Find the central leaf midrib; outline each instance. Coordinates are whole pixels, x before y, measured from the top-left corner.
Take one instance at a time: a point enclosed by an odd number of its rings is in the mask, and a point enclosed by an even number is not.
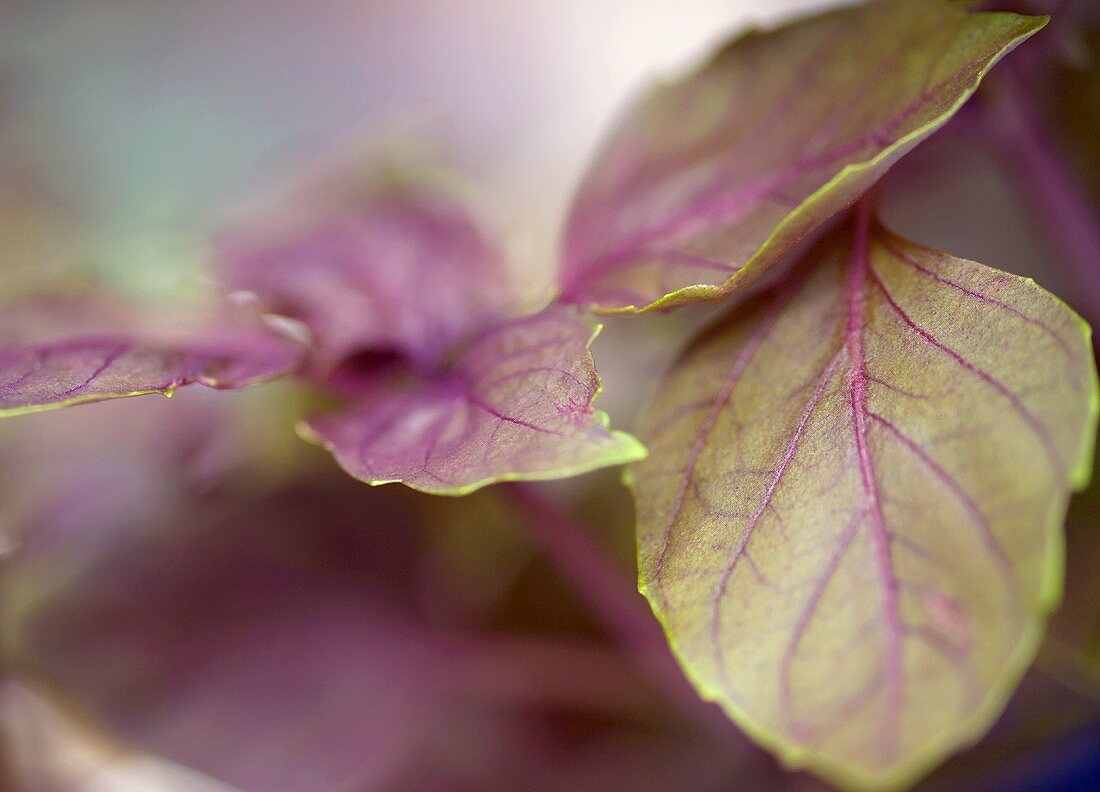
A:
[[[846,332],[845,339],[849,368],[848,383],[853,435],[864,493],[863,514],[868,516],[882,590],[885,637],[884,675],[887,722],[886,744],[895,752],[899,742],[899,715],[902,705],[903,645],[903,631],[900,614],[898,584],[892,561],[889,537],[884,523],[874,466],[866,431],[868,385],[863,340],[866,323],[865,311],[869,267],[869,242],[872,207],[865,199],[855,209],[851,254],[848,258],[845,279]]]

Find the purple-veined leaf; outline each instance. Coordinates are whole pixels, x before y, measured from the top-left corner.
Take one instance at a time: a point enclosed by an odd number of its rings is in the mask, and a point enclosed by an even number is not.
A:
[[[253,332],[212,337],[206,340],[157,342],[126,335],[81,336],[42,343],[0,348],[0,417],[53,409],[85,402],[155,393],[170,395],[177,388],[194,383],[220,389],[236,389],[277,378],[292,372],[302,355],[299,346],[274,336],[259,335]]]
[[[220,253],[219,276],[230,288],[255,292],[269,310],[303,321],[312,332],[317,366],[325,374],[347,357],[366,349],[392,349],[417,362],[431,366],[452,345],[486,322],[498,318],[511,300],[509,275],[500,252],[483,236],[464,207],[440,193],[390,188],[322,212],[319,219],[291,224],[292,229],[280,235],[243,236],[226,243]]]
[[[931,0],[887,0],[832,12],[766,33],[752,32],[730,43],[694,74],[649,92],[629,113],[604,146],[581,185],[570,214],[564,240],[563,293],[567,300],[607,312],[663,308],[723,297],[751,281],[787,254],[801,239],[850,204],[904,154],[947,121],[975,89],[986,69],[1045,24],[1045,19],[1002,13],[967,13],[962,4]]]
[[[588,349],[598,328],[567,309],[553,308],[539,314],[496,324],[462,349],[445,372],[421,378],[399,374],[373,378],[346,412],[316,417],[303,424],[301,434],[326,446],[349,474],[372,484],[400,482],[424,491],[442,494],[464,494],[492,482],[564,477],[640,459],[646,451],[632,436],[609,429],[607,415],[591,407],[601,386]]]
[[[787,283],[740,308],[699,337],[672,367],[646,411],[639,435],[652,453],[632,474],[638,510],[640,581],[690,678],[705,697],[718,701],[739,724],[783,758],[846,786],[872,788],[905,784],[988,729],[1030,661],[1062,588],[1063,521],[1069,492],[1088,481],[1096,426],[1096,379],[1087,326],[1062,303],[1030,281],[910,243],[886,231],[860,205],[854,223],[825,237]]]

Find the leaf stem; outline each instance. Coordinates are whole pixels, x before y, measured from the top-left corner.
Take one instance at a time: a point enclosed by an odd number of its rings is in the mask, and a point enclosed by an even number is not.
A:
[[[726,744],[732,739],[747,743],[717,707],[702,700],[690,685],[672,654],[659,626],[639,594],[629,585],[623,572],[609,556],[591,540],[586,529],[555,503],[542,495],[533,484],[514,483],[507,486],[508,494],[538,543],[582,602],[620,645],[631,654],[653,683],[658,687],[692,719]]]
[[[1100,322],[1100,216],[1036,110],[1025,80],[1013,63],[1004,63],[990,81],[985,119],[987,132],[999,149],[1024,198],[1030,202],[1045,226],[1051,243],[1062,258],[1068,273],[1081,286],[1075,298],[1091,323]]]

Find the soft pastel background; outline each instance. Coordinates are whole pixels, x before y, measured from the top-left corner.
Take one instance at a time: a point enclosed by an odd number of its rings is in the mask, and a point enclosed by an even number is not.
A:
[[[185,2],[15,0],[0,8],[0,141],[4,191],[45,224],[62,221],[71,241],[41,229],[50,259],[79,255],[128,278],[162,279],[193,263],[206,231],[226,208],[290,168],[331,155],[335,147],[424,148],[463,168],[510,223],[540,243],[528,253],[545,263],[568,192],[600,134],[619,108],[650,79],[690,62],[738,26],[777,20],[823,4],[822,0],[695,0],[690,2],[590,0],[535,2],[508,0],[326,0],[319,2],[208,0]]]
[[[183,392],[170,403],[152,397],[6,422],[0,429],[0,536],[4,541],[3,636],[8,666],[0,701],[6,789],[50,790],[607,789],[813,789],[813,779],[784,773],[725,724],[705,728],[616,645],[566,586],[514,512],[490,492],[467,501],[444,501],[351,483],[321,452],[297,442],[290,428],[299,393],[283,387],[232,395]],[[286,182],[386,157],[453,165],[481,199],[481,211],[506,239],[518,266],[543,283],[552,277],[560,219],[585,162],[618,110],[654,78],[684,68],[740,26],[772,23],[834,2],[799,0],[0,0],[0,297],[79,277],[157,299],[189,290],[201,280],[211,234]],[[1080,498],[1071,517],[1069,593],[1052,642],[991,737],[932,777],[927,789],[1060,789],[1087,778],[1089,747],[1099,742],[1095,493]],[[888,220],[923,242],[1035,277],[1086,311],[1081,294],[983,146],[954,142],[945,132],[899,168],[915,189],[888,202]],[[642,392],[701,311],[609,326],[596,352],[609,386],[602,405],[625,427]],[[629,501],[611,471],[551,488],[566,508],[587,518],[593,539],[619,564],[624,592],[633,591]]]

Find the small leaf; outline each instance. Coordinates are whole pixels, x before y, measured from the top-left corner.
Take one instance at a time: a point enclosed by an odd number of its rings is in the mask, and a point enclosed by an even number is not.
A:
[[[946,122],[967,99],[991,65],[1043,26],[1046,20],[1003,13],[967,13],[960,4],[932,0],[891,0],[835,11],[762,34],[754,31],[730,43],[696,73],[653,90],[632,110],[604,146],[580,187],[566,228],[562,291],[567,300],[607,312],[648,310],[719,298],[744,286],[782,258],[802,238],[850,204],[904,154]]]
[[[854,224],[824,238],[792,279],[733,313],[695,341],[662,381],[639,434],[652,454],[635,472],[641,583],[687,672],[704,697],[718,701],[742,727],[792,765],[804,766],[844,786],[867,788],[904,785],[987,730],[1034,656],[1048,614],[1060,597],[1063,560],[1062,523],[1070,490],[1086,484],[1096,428],[1096,379],[1087,326],[1061,302],[1028,280],[906,242],[871,221],[861,205]]]
[[[0,417],[53,409],[85,402],[155,393],[170,395],[175,389],[193,383],[220,389],[236,389],[274,379],[290,373],[300,360],[300,348],[275,337],[236,334],[230,337],[186,343],[141,341],[129,335],[83,336],[34,345],[21,345],[0,349]]]
[[[502,256],[477,229],[465,208],[442,194],[393,188],[325,209],[320,218],[278,235],[240,236],[223,247],[218,268],[222,279],[230,288],[255,292],[269,310],[303,321],[312,333],[317,361],[323,373],[364,349],[396,350],[412,360],[429,362],[487,321],[499,318],[511,299],[508,276]]]
[[[645,450],[631,435],[609,430],[607,415],[591,408],[601,386],[588,348],[596,333],[589,322],[564,309],[549,309],[542,313],[493,326],[463,350],[446,372],[422,378],[398,375],[377,377],[348,412],[314,418],[302,426],[303,435],[326,446],[350,475],[372,484],[401,482],[420,490],[440,494],[463,494],[497,481],[560,478],[643,458]]]

